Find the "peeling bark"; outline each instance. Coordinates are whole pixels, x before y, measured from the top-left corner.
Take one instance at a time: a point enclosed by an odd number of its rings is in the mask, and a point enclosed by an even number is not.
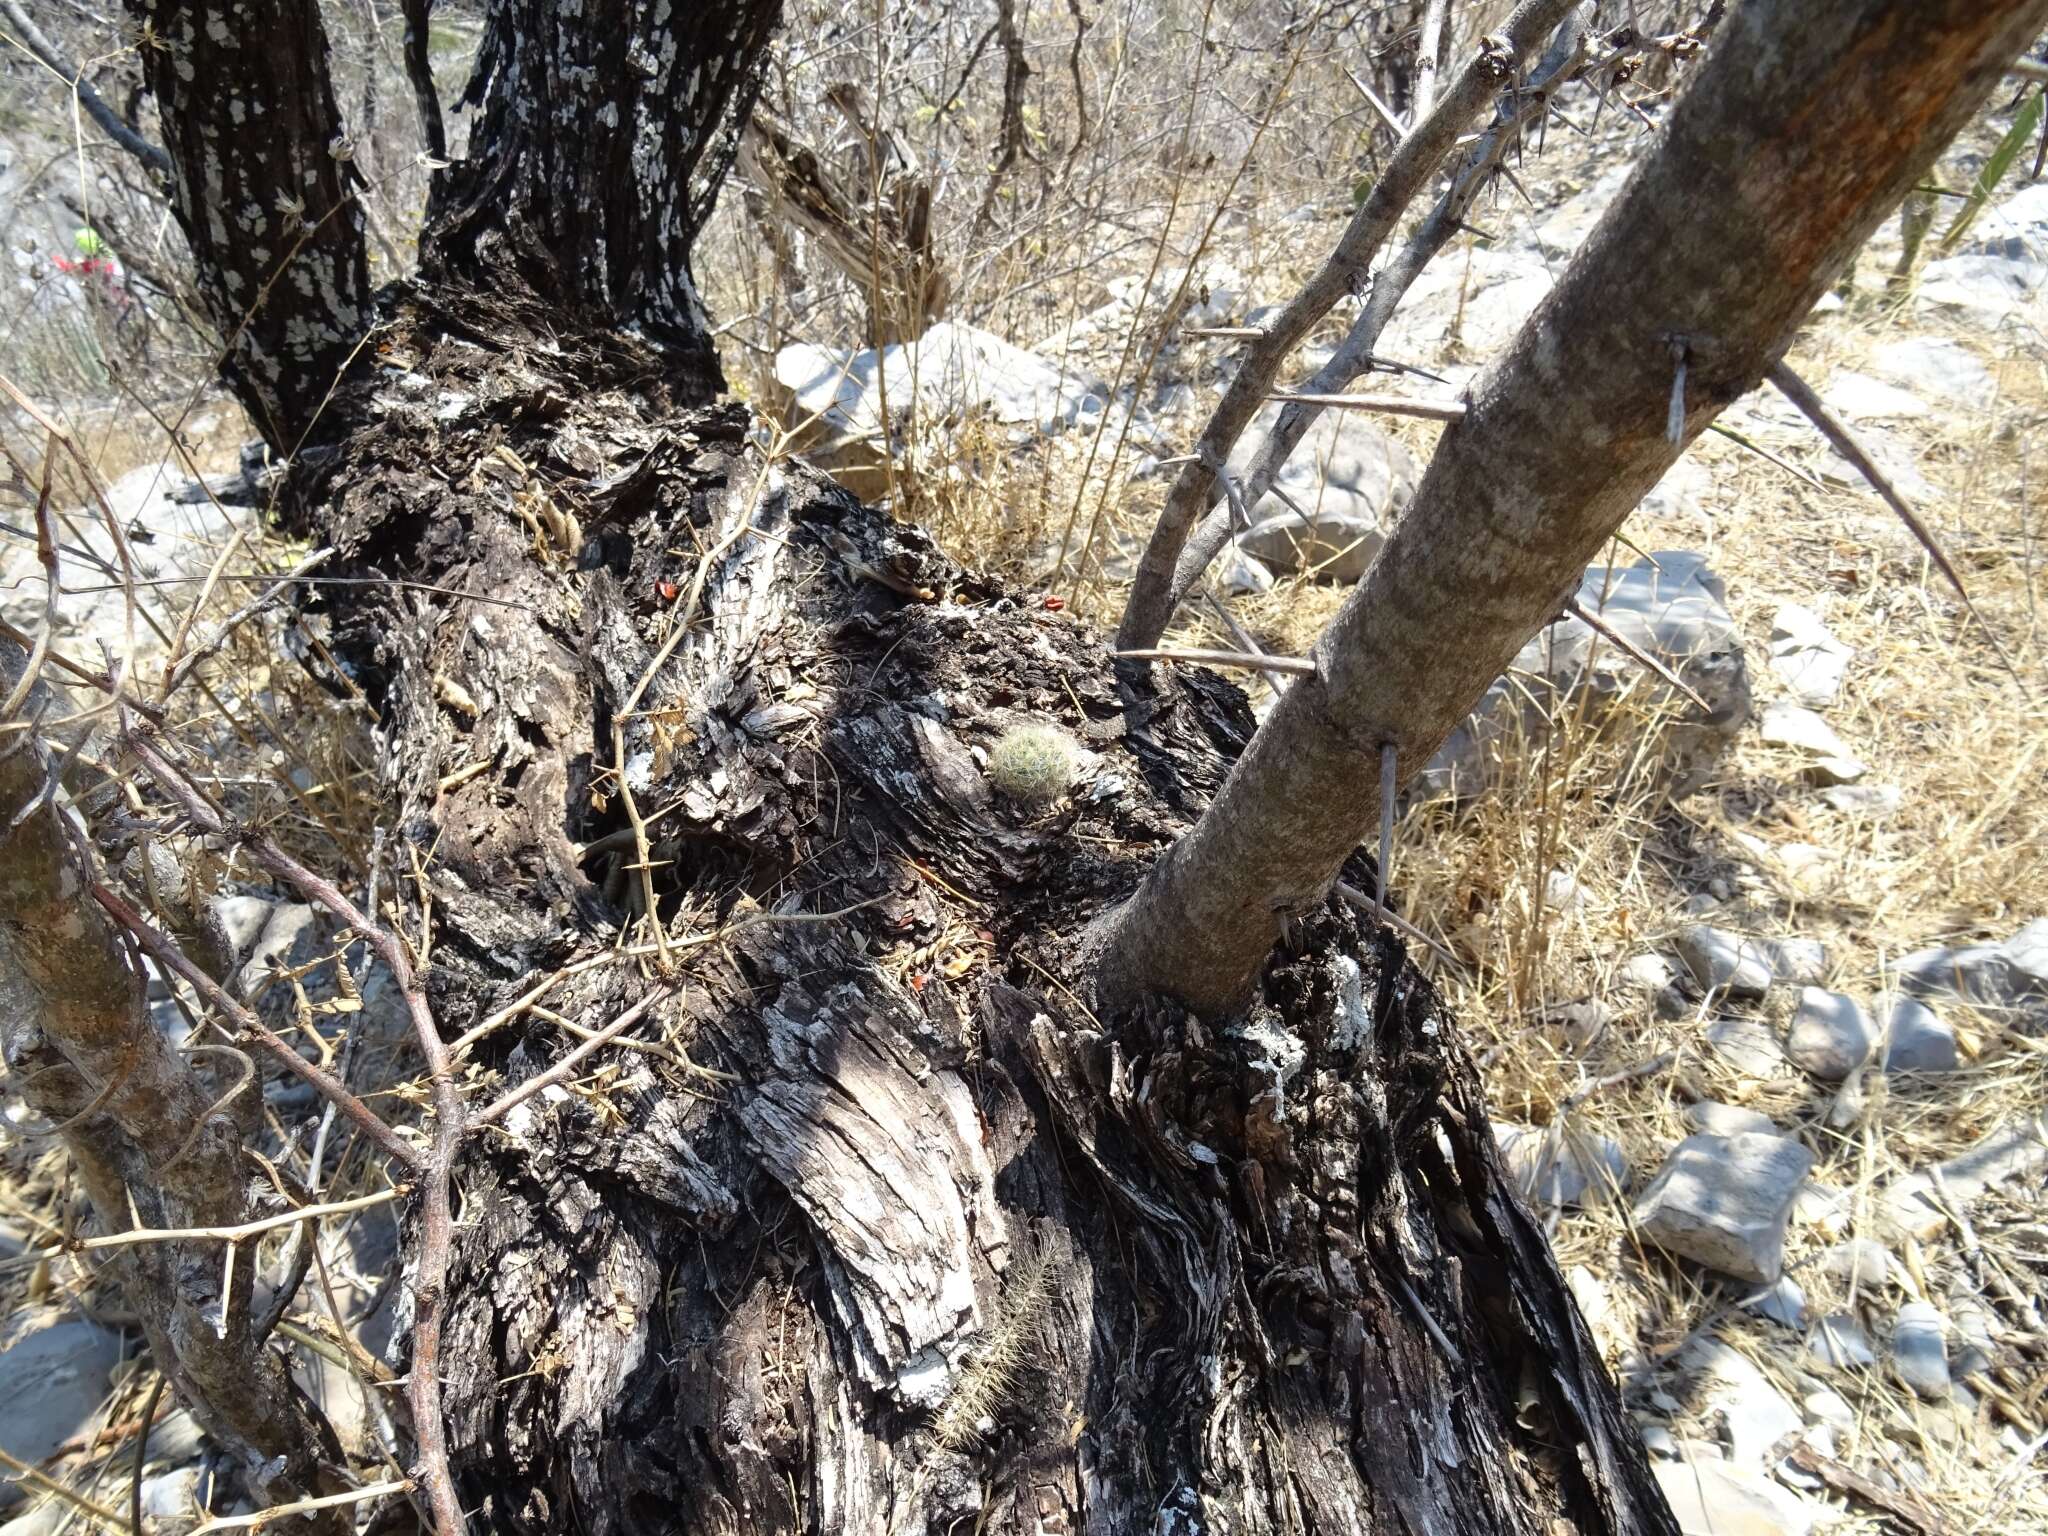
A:
[[[353,575],[402,577],[439,588],[339,587],[330,645],[378,701],[387,776],[426,869],[437,925],[432,987],[444,1029],[458,1035],[567,966],[546,1007],[590,1030],[661,988],[633,1047],[528,1100],[467,1149],[445,1345],[449,1446],[466,1506],[492,1531],[1030,1531],[1670,1531],[1640,1446],[1540,1235],[1499,1169],[1476,1079],[1435,996],[1393,942],[1334,910],[1311,914],[1239,1023],[1214,1030],[1169,1004],[1105,1013],[1095,1001],[1080,936],[1207,805],[1254,725],[1238,690],[1196,670],[1129,704],[1099,636],[948,560],[797,463],[763,464],[736,408],[671,411],[636,388],[650,359],[619,337],[576,343],[522,310],[461,291],[417,293],[396,317],[381,372],[336,403],[352,425],[340,457],[300,484],[301,505]],[[979,755],[1023,721],[1055,725],[1077,745],[1078,778],[1052,807],[1030,811],[995,790]],[[566,1042],[530,1013],[479,1039],[468,1064],[486,1092],[543,1071]],[[674,969],[665,978],[632,908],[621,778],[649,820]],[[712,554],[690,629],[656,666],[704,551]],[[653,668],[615,763],[612,718]]]

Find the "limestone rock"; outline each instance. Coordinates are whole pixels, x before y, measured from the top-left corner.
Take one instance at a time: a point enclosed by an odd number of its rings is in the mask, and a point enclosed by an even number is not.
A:
[[[2023,1116],[1988,1133],[1968,1151],[1939,1164],[1940,1188],[1928,1173],[1913,1173],[1893,1182],[1885,1191],[1883,1209],[1888,1219],[1906,1233],[1925,1239],[1947,1224],[1942,1206],[1966,1206],[1992,1187],[2048,1169],[2048,1111],[2031,1116]]]
[[[1730,1461],[1738,1467],[1763,1470],[1775,1445],[1804,1427],[1802,1416],[1747,1356],[1719,1339],[1707,1337],[1695,1340],[1680,1353],[1678,1363],[1695,1380],[1697,1400],[1707,1411],[1721,1415]]]
[[[1939,406],[1960,413],[1984,409],[1997,397],[1997,385],[1989,370],[1971,351],[1956,342],[1930,336],[1906,336],[1883,344],[1874,351],[1868,363],[1869,373],[1881,381],[1911,390],[1919,390]]]
[[[1841,1082],[1871,1058],[1876,1033],[1862,1007],[1850,996],[1809,985],[1801,990],[1799,1005],[1788,1034],[1786,1052],[1791,1061],[1824,1082]]]
[[[1821,1258],[1822,1271],[1852,1289],[1866,1293],[1881,1290],[1901,1281],[1905,1274],[1903,1265],[1884,1245],[1872,1240],[1859,1238],[1840,1243],[1828,1250]]]
[[[1812,984],[1825,974],[1826,948],[1811,940],[1779,940],[1738,933],[1706,925],[1691,925],[1676,932],[1671,945],[1700,991],[1710,996],[1725,995],[1737,999],[1760,999],[1775,982]]]
[[[1751,1133],[1725,1137],[1702,1133],[1688,1137],[1674,1149],[1637,1206],[1635,1219],[1644,1236],[1663,1249],[1740,1279],[1768,1285],[1779,1277],[1786,1225],[1793,1200],[1814,1159],[1800,1144],[1783,1138]]]
[[[1809,1353],[1821,1363],[1836,1369],[1848,1369],[1866,1367],[1875,1364],[1876,1354],[1862,1325],[1851,1313],[1837,1313],[1821,1320],[1808,1340]]]
[[[1682,1536],[1808,1536],[1820,1511],[1800,1496],[1761,1477],[1715,1460],[1660,1461],[1652,1469],[1675,1515]]]
[[[1904,990],[1923,999],[1954,999],[2030,1031],[2048,1030],[2048,919],[2039,917],[2002,942],[1926,949],[1905,957],[1898,966]]]
[[[1902,1305],[1895,1321],[1892,1339],[1892,1366],[1899,1379],[1919,1396],[1932,1400],[1942,1400],[1951,1396],[1952,1384],[1946,1351],[1944,1319],[1931,1304],[1917,1301]]]
[[[1709,1100],[1703,1100],[1686,1106],[1681,1115],[1689,1130],[1723,1136],[1751,1133],[1781,1135],[1781,1129],[1769,1117],[1753,1110]]]
[[[1626,1157],[1618,1143],[1607,1137],[1555,1127],[1544,1129],[1497,1122],[1494,1128],[1506,1165],[1526,1200],[1537,1206],[1574,1207],[1601,1203],[1627,1187],[1629,1172]]]
[[[1745,1078],[1767,1080],[1782,1076],[1788,1064],[1782,1048],[1771,1030],[1760,1021],[1742,1016],[1717,1019],[1706,1031],[1706,1042],[1717,1056]]]
[[[1887,1073],[1936,1073],[1956,1070],[1960,1062],[1955,1032],[1931,1007],[1913,997],[1895,994],[1881,1000],[1879,1012],[1883,1020],[1883,1061]]]
[[[1667,727],[1666,748],[1674,776],[1683,788],[1726,746],[1750,715],[1749,681],[1738,628],[1726,605],[1724,586],[1696,551],[1663,551],[1635,565],[1610,571],[1604,564],[1588,568],[1578,592],[1579,602],[1638,649],[1655,656],[1706,700],[1710,712],[1704,717],[1576,617],[1566,616],[1537,634],[1512,661],[1511,677],[1498,680],[1421,774],[1416,792],[1428,797],[1470,795],[1486,786],[1501,759],[1540,739],[1549,711],[1570,707],[1586,692],[1594,706],[1609,705],[1623,696],[1664,698],[1680,715]]]
[[[1828,785],[1853,783],[1867,772],[1867,766],[1853,754],[1832,727],[1811,709],[1790,705],[1773,705],[1765,710],[1760,733],[1764,743],[1788,749],[1802,758],[1805,777]]]
[[[1359,580],[1382,545],[1391,519],[1411,498],[1418,477],[1409,451],[1358,412],[1327,411],[1310,427],[1275,481],[1277,485],[1249,510],[1252,524],[1239,536],[1238,545],[1279,573],[1307,572],[1330,581],[1349,583]],[[1282,409],[1277,403],[1264,408],[1242,436],[1229,464],[1233,473],[1242,475]]]
[[[1847,668],[1854,656],[1853,650],[1834,636],[1816,614],[1802,605],[1786,604],[1773,617],[1770,645],[1770,664],[1800,705],[1823,708],[1837,699]]]
[[[1830,808],[1842,814],[1873,819],[1884,819],[1896,814],[1903,802],[1903,793],[1896,786],[1863,784],[1829,786],[1822,791],[1821,798]]]
[[[14,1315],[0,1334],[0,1446],[21,1460],[37,1464],[92,1423],[108,1393],[110,1372],[122,1356],[120,1335],[52,1307],[25,1310]],[[24,1491],[16,1480],[0,1480],[0,1510],[20,1500]]]

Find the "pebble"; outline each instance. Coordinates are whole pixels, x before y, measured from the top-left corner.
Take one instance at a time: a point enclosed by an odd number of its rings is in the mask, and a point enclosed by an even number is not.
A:
[[[1856,1415],[1848,1401],[1835,1391],[1821,1387],[1806,1394],[1801,1401],[1802,1413],[1808,1425],[1825,1426],[1844,1434],[1852,1433],[1856,1425]]]
[[[1884,1244],[1860,1238],[1837,1244],[1821,1257],[1822,1272],[1856,1290],[1868,1293],[1904,1280],[1904,1267]]]
[[[1630,1172],[1623,1149],[1612,1138],[1574,1130],[1543,1129],[1496,1122],[1494,1129],[1506,1164],[1526,1200],[1537,1206],[1576,1207],[1601,1203],[1627,1187]]]
[[[1720,1416],[1731,1462],[1737,1465],[1762,1470],[1773,1448],[1787,1436],[1799,1432],[1805,1423],[1799,1412],[1748,1357],[1720,1339],[1701,1338],[1681,1352],[1678,1364],[1694,1378],[1699,1404]]]
[[[1743,1307],[1789,1329],[1803,1329],[1807,1320],[1807,1308],[1803,1290],[1790,1276],[1782,1276],[1776,1283],[1745,1298]]]
[[[1718,1019],[1704,1032],[1707,1042],[1714,1052],[1745,1077],[1755,1079],[1769,1079],[1781,1076],[1787,1063],[1783,1050],[1772,1031],[1758,1020],[1739,1016]]]
[[[1797,603],[1782,606],[1773,617],[1770,645],[1770,666],[1784,682],[1800,705],[1819,709],[1835,701],[1855,652],[1834,636],[1812,610]]]
[[[1837,1313],[1823,1318],[1808,1339],[1808,1351],[1822,1363],[1836,1369],[1867,1367],[1876,1363],[1876,1354],[1862,1325],[1851,1313]]]
[[[1884,1020],[1884,1066],[1887,1073],[1934,1073],[1955,1071],[1960,1063],[1955,1031],[1932,1008],[1915,998],[1895,993],[1879,1001],[1879,1011]]]
[[[1895,786],[1857,783],[1831,786],[1822,791],[1821,800],[1838,813],[1882,820],[1896,814],[1903,804],[1903,792]]]
[[[1823,980],[1827,965],[1826,947],[1818,941],[1798,938],[1776,939],[1743,934],[1698,923],[1681,929],[1671,939],[1673,949],[1699,989],[1709,994],[1723,994],[1736,999],[1760,999],[1774,983],[1812,984]]]
[[[1944,1322],[1939,1312],[1929,1302],[1909,1302],[1899,1309],[1892,1335],[1892,1366],[1900,1381],[1922,1398],[1939,1401],[1950,1396],[1952,1385],[1944,1339]]]
[[[1786,1225],[1793,1201],[1813,1162],[1812,1155],[1801,1145],[1785,1138],[1751,1133],[1727,1137],[1708,1134],[1691,1135],[1675,1147],[1638,1204],[1634,1217],[1644,1236],[1659,1248],[1738,1278],[1766,1286],[1779,1279]]]
[[[1943,1189],[1937,1190],[1931,1174],[1915,1172],[1893,1182],[1885,1191],[1883,1207],[1886,1218],[1901,1230],[1924,1241],[1947,1225],[1943,1205],[1965,1207],[1991,1188],[2048,1166],[2048,1111],[2029,1117],[2022,1117],[1992,1130],[1969,1150],[1938,1165]]]
[[[1848,995],[1812,986],[1804,987],[1787,1039],[1786,1054],[1793,1062],[1823,1082],[1841,1082],[1870,1058],[1875,1042],[1875,1031],[1861,1006]]]

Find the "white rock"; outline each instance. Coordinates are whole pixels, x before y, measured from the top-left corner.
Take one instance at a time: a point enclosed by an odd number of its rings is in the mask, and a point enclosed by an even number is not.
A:
[[[1806,1394],[1801,1401],[1803,1416],[1808,1424],[1826,1426],[1845,1434],[1852,1433],[1856,1426],[1856,1415],[1847,1400],[1831,1389],[1821,1388]]]
[[[1759,999],[1776,982],[1811,984],[1826,975],[1826,949],[1816,941],[1799,939],[1776,940],[1703,925],[1691,925],[1673,934],[1672,947],[1699,989],[1710,996],[1726,995],[1738,999]]]
[[[1717,1461],[1658,1461],[1653,1470],[1677,1520],[1682,1536],[1809,1536],[1820,1510],[1798,1495],[1763,1478]]]
[[[1704,1100],[1687,1105],[1682,1113],[1682,1119],[1689,1130],[1723,1136],[1752,1133],[1782,1135],[1780,1127],[1769,1117],[1753,1110],[1709,1100]]]
[[[1800,754],[1805,760],[1805,775],[1823,784],[1853,783],[1867,772],[1866,765],[1856,758],[1832,727],[1812,710],[1800,706],[1774,705],[1766,709],[1759,729],[1762,740],[1767,744],[1782,747]]]
[[[1772,1450],[1782,1439],[1803,1429],[1803,1417],[1748,1357],[1721,1340],[1701,1337],[1682,1350],[1678,1363],[1696,1379],[1698,1403],[1721,1417],[1732,1464],[1762,1471]]]
[[[1892,1362],[1895,1375],[1920,1397],[1936,1400],[1946,1399],[1953,1388],[1946,1354],[1944,1322],[1939,1312],[1929,1303],[1914,1301],[1901,1306],[1894,1325],[1892,1341]]]
[[[1791,1329],[1803,1329],[1807,1319],[1806,1301],[1802,1288],[1790,1276],[1782,1276],[1776,1283],[1745,1298],[1741,1304],[1745,1308]]]
[[[1793,1200],[1812,1163],[1812,1155],[1795,1141],[1751,1133],[1729,1137],[1700,1134],[1687,1138],[1675,1147],[1636,1208],[1636,1222],[1646,1238],[1667,1251],[1756,1284],[1772,1284],[1779,1276],[1786,1225]]]
[[[1697,551],[1659,551],[1649,560],[1611,571],[1605,564],[1588,567],[1577,594],[1580,603],[1639,650],[1655,656],[1707,702],[1711,713],[1695,720],[1692,709],[1615,645],[1570,615],[1536,634],[1518,653],[1507,677],[1495,682],[1474,712],[1451,736],[1421,776],[1417,792],[1428,797],[1476,794],[1490,780],[1497,756],[1541,739],[1554,712],[1574,708],[1585,694],[1596,707],[1625,696],[1662,698],[1682,711],[1679,722],[1667,726],[1666,746],[1682,783],[1694,767],[1721,751],[1750,715],[1749,683],[1738,627],[1726,606],[1724,586]]]
[[[1494,1129],[1506,1165],[1526,1200],[1537,1206],[1574,1207],[1601,1203],[1628,1186],[1628,1165],[1621,1146],[1609,1137],[1554,1127],[1543,1129],[1496,1122]]]
[[[1940,1191],[1929,1174],[1915,1173],[1894,1181],[1885,1191],[1884,1212],[1895,1225],[1915,1237],[1928,1238],[1947,1224],[1942,1205],[1966,1207],[1991,1188],[2048,1167],[2048,1111],[2029,1117],[2021,1117],[1990,1132],[1968,1151],[1939,1165],[1941,1180]]]
[[[1771,1030],[1758,1020],[1739,1016],[1717,1019],[1706,1031],[1707,1043],[1718,1057],[1746,1078],[1767,1080],[1782,1076],[1788,1064],[1782,1048]]]
[[[1824,399],[1836,415],[1855,421],[1916,419],[1931,415],[1931,408],[1918,396],[1860,373],[1846,372],[1836,376],[1824,390]]]
[[[1854,656],[1853,650],[1835,637],[1813,611],[1797,603],[1780,606],[1773,620],[1770,647],[1770,665],[1800,704],[1815,708],[1825,707],[1837,698],[1847,669]]]
[[[144,1479],[141,1488],[143,1514],[162,1520],[193,1517],[203,1512],[199,1496],[203,1473],[199,1467],[185,1467]]]
[[[1822,790],[1821,799],[1832,809],[1840,813],[1873,819],[1884,819],[1896,813],[1903,803],[1903,792],[1894,786],[1855,784],[1831,786]]]
[[[60,1308],[25,1309],[8,1319],[0,1336],[0,1446],[21,1460],[39,1464],[60,1445],[90,1427],[108,1393],[109,1374],[121,1357],[120,1336],[89,1322],[68,1317]],[[0,1479],[0,1510],[20,1499],[24,1491],[17,1481]]]
[[[1932,1073],[1954,1071],[1960,1063],[1955,1031],[1930,1007],[1909,995],[1893,994],[1880,1000],[1879,1013],[1883,1020],[1883,1060],[1886,1073]]]
[[[1848,995],[1810,986],[1802,988],[1798,1007],[1787,1037],[1786,1054],[1794,1063],[1824,1082],[1840,1082],[1871,1058],[1876,1033],[1862,1007]]]
[[[942,320],[914,342],[890,345],[878,356],[873,350],[846,351],[799,343],[780,349],[775,360],[776,379],[793,394],[792,424],[814,415],[819,418],[814,451],[823,452],[849,442],[878,440],[882,434],[881,407],[885,392],[891,416],[907,420],[913,404],[920,415],[942,422],[978,413],[1004,425],[1071,424],[1081,419],[1087,401],[1103,399],[1099,383],[1065,371],[1037,354],[967,324]]]
[[[1312,572],[1323,579],[1347,583],[1358,581],[1384,543],[1385,528],[1413,494],[1417,471],[1408,450],[1358,412],[1327,411],[1309,428],[1277,478],[1276,487],[1250,508],[1251,524],[1239,537],[1240,545],[1278,572]],[[1281,411],[1279,404],[1263,408],[1240,439],[1230,461],[1231,472],[1243,476]]]
[[[1822,1256],[1821,1267],[1824,1273],[1857,1291],[1866,1293],[1881,1290],[1903,1280],[1905,1272],[1902,1263],[1882,1244],[1869,1239],[1853,1239],[1833,1246]]]
[[[1644,496],[1637,509],[1639,514],[1656,517],[1681,517],[1699,512],[1712,497],[1715,489],[1712,475],[1705,465],[1683,456],[1675,461],[1655,487]]]
[[[1916,391],[1955,413],[1987,408],[1997,396],[1997,386],[1989,370],[1972,352],[1954,341],[1928,336],[1907,336],[1883,344],[1874,351],[1868,365],[1871,374],[1885,382]]]

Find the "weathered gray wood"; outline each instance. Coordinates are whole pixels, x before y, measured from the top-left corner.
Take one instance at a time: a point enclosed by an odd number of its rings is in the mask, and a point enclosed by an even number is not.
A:
[[[1105,929],[1110,968],[1127,995],[1162,987],[1211,1014],[1240,1001],[1290,917],[1316,907],[1380,810],[1371,767],[1391,743],[1405,774],[1419,770],[1533,630],[1552,615],[1599,547],[1695,436],[1776,362],[1830,279],[1995,86],[2006,64],[2048,20],[2048,0],[1867,0],[1817,7],[1786,0],[1758,0],[1729,14],[1654,153],[1642,164],[1508,353],[1472,386],[1467,415],[1450,425],[1402,523],[1314,650],[1318,672],[1288,689],[1197,831],[1155,867],[1141,895]],[[1667,430],[1679,360],[1685,364],[1681,431]]]

